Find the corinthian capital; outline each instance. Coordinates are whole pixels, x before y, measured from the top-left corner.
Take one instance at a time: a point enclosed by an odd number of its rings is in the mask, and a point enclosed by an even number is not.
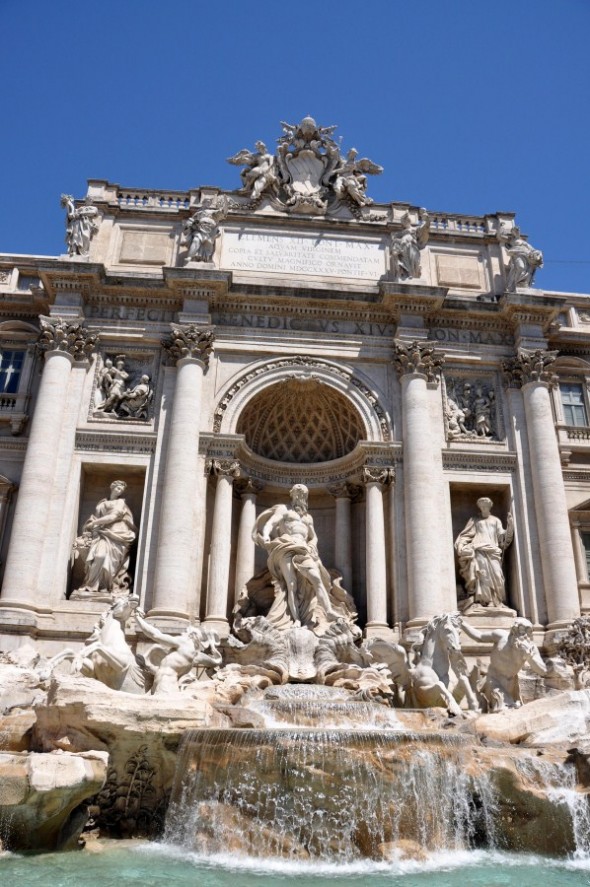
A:
[[[235,479],[241,477],[241,466],[239,460],[229,459],[211,459],[207,461],[206,466],[207,471],[216,477],[223,476]]]
[[[510,387],[520,387],[530,382],[543,382],[553,387],[558,381],[558,375],[552,372],[551,368],[558,355],[558,351],[544,351],[540,349],[533,351],[520,348],[515,357],[503,361],[502,366],[506,384]]]
[[[390,483],[393,483],[395,479],[395,470],[391,468],[376,466],[369,466],[365,465],[362,469],[362,481],[366,484],[373,483],[377,483],[384,486]]]
[[[214,326],[201,326],[194,324],[171,324],[171,334],[163,340],[162,344],[174,361],[178,361],[184,358],[192,358],[202,361],[204,365],[208,367],[210,355],[213,349],[214,339]]]
[[[99,340],[98,334],[91,333],[81,323],[68,321],[58,317],[52,317],[40,316],[41,331],[37,344],[37,348],[40,352],[59,351],[70,354],[76,360],[83,360],[88,358],[93,352]]]
[[[431,345],[417,341],[408,344],[399,340],[394,340],[394,354],[393,363],[400,377],[409,374],[421,374],[426,376],[429,382],[438,382],[445,361],[444,354],[438,351]]]

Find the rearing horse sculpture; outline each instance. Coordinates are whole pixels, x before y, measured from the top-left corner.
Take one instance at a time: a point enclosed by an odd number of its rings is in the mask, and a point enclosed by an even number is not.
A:
[[[466,664],[461,652],[460,641],[461,616],[457,613],[445,613],[433,618],[424,629],[418,661],[413,667],[408,663],[405,648],[379,638],[372,638],[364,644],[375,660],[385,662],[401,695],[405,707],[444,707],[453,715],[461,715],[460,706],[449,689],[450,669],[454,671],[458,679],[458,683],[468,700],[469,708],[478,710],[478,702],[468,678]]]
[[[424,629],[424,636],[421,647],[419,661],[412,670],[412,688],[416,702],[419,707],[426,707],[434,705],[441,705],[441,697],[449,712],[456,715],[461,713],[460,707],[449,689],[450,675],[451,668],[455,673],[460,687],[467,698],[470,709],[478,710],[478,703],[467,674],[467,665],[461,651],[460,638],[461,616],[456,612],[442,614],[433,618]]]
[[[125,635],[125,624],[139,603],[139,597],[125,596],[115,600],[107,611],[102,614],[92,633],[87,639],[84,646],[77,652],[68,648],[51,659],[48,664],[48,674],[63,660],[71,660],[72,673],[96,679],[112,689],[135,693],[145,693],[145,675],[137,658],[127,642]]]

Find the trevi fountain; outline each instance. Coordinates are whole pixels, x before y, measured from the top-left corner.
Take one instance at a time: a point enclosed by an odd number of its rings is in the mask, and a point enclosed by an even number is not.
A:
[[[486,885],[586,885],[590,878],[590,493],[587,381],[590,377],[590,296],[543,292],[532,285],[544,259],[505,212],[479,218],[437,214],[406,204],[375,204],[367,194],[369,178],[383,170],[310,117],[284,128],[274,153],[261,141],[229,158],[242,172],[236,191],[144,192],[92,180],[84,201],[63,194],[67,253],[56,258],[0,256],[0,357],[0,530],[3,584],[0,599],[0,868],[4,882],[31,885],[261,885],[284,883]]]

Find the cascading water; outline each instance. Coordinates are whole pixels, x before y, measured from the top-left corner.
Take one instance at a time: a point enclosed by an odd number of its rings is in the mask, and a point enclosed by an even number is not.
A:
[[[166,827],[166,841],[206,853],[241,852],[260,857],[278,856],[350,862],[363,857],[378,858],[411,848],[411,853],[494,845],[494,794],[486,775],[469,773],[464,764],[466,742],[461,737],[432,732],[412,733],[402,729],[395,713],[369,703],[319,699],[274,698],[257,707],[274,723],[289,717],[295,724],[325,722],[332,714],[340,726],[328,729],[296,726],[267,729],[200,729],[187,733],[180,753]],[[366,729],[380,719],[386,727]]]

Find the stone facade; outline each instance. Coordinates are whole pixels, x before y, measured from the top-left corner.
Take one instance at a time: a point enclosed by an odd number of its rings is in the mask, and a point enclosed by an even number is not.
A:
[[[437,213],[400,203],[376,204],[367,195],[367,177],[382,169],[353,151],[343,158],[331,132],[308,119],[284,129],[275,157],[261,144],[230,159],[244,168],[239,191],[202,188],[184,192],[135,190],[91,179],[85,200],[66,200],[68,254],[54,257],[0,255],[0,520],[1,546],[0,648],[10,651],[31,637],[49,654],[84,642],[111,596],[133,592],[151,624],[175,634],[196,620],[226,636],[233,608],[246,582],[265,565],[252,536],[258,514],[287,498],[293,484],[306,484],[323,564],[341,573],[367,635],[408,639],[435,614],[463,607],[483,631],[510,626],[515,613],[533,622],[536,642],[549,648],[556,632],[590,609],[590,295],[548,292],[530,286],[543,257],[523,239],[510,212],[473,216]],[[482,497],[490,499],[502,533],[512,515],[513,535],[497,560],[505,582],[503,606],[470,600],[454,545]]]

